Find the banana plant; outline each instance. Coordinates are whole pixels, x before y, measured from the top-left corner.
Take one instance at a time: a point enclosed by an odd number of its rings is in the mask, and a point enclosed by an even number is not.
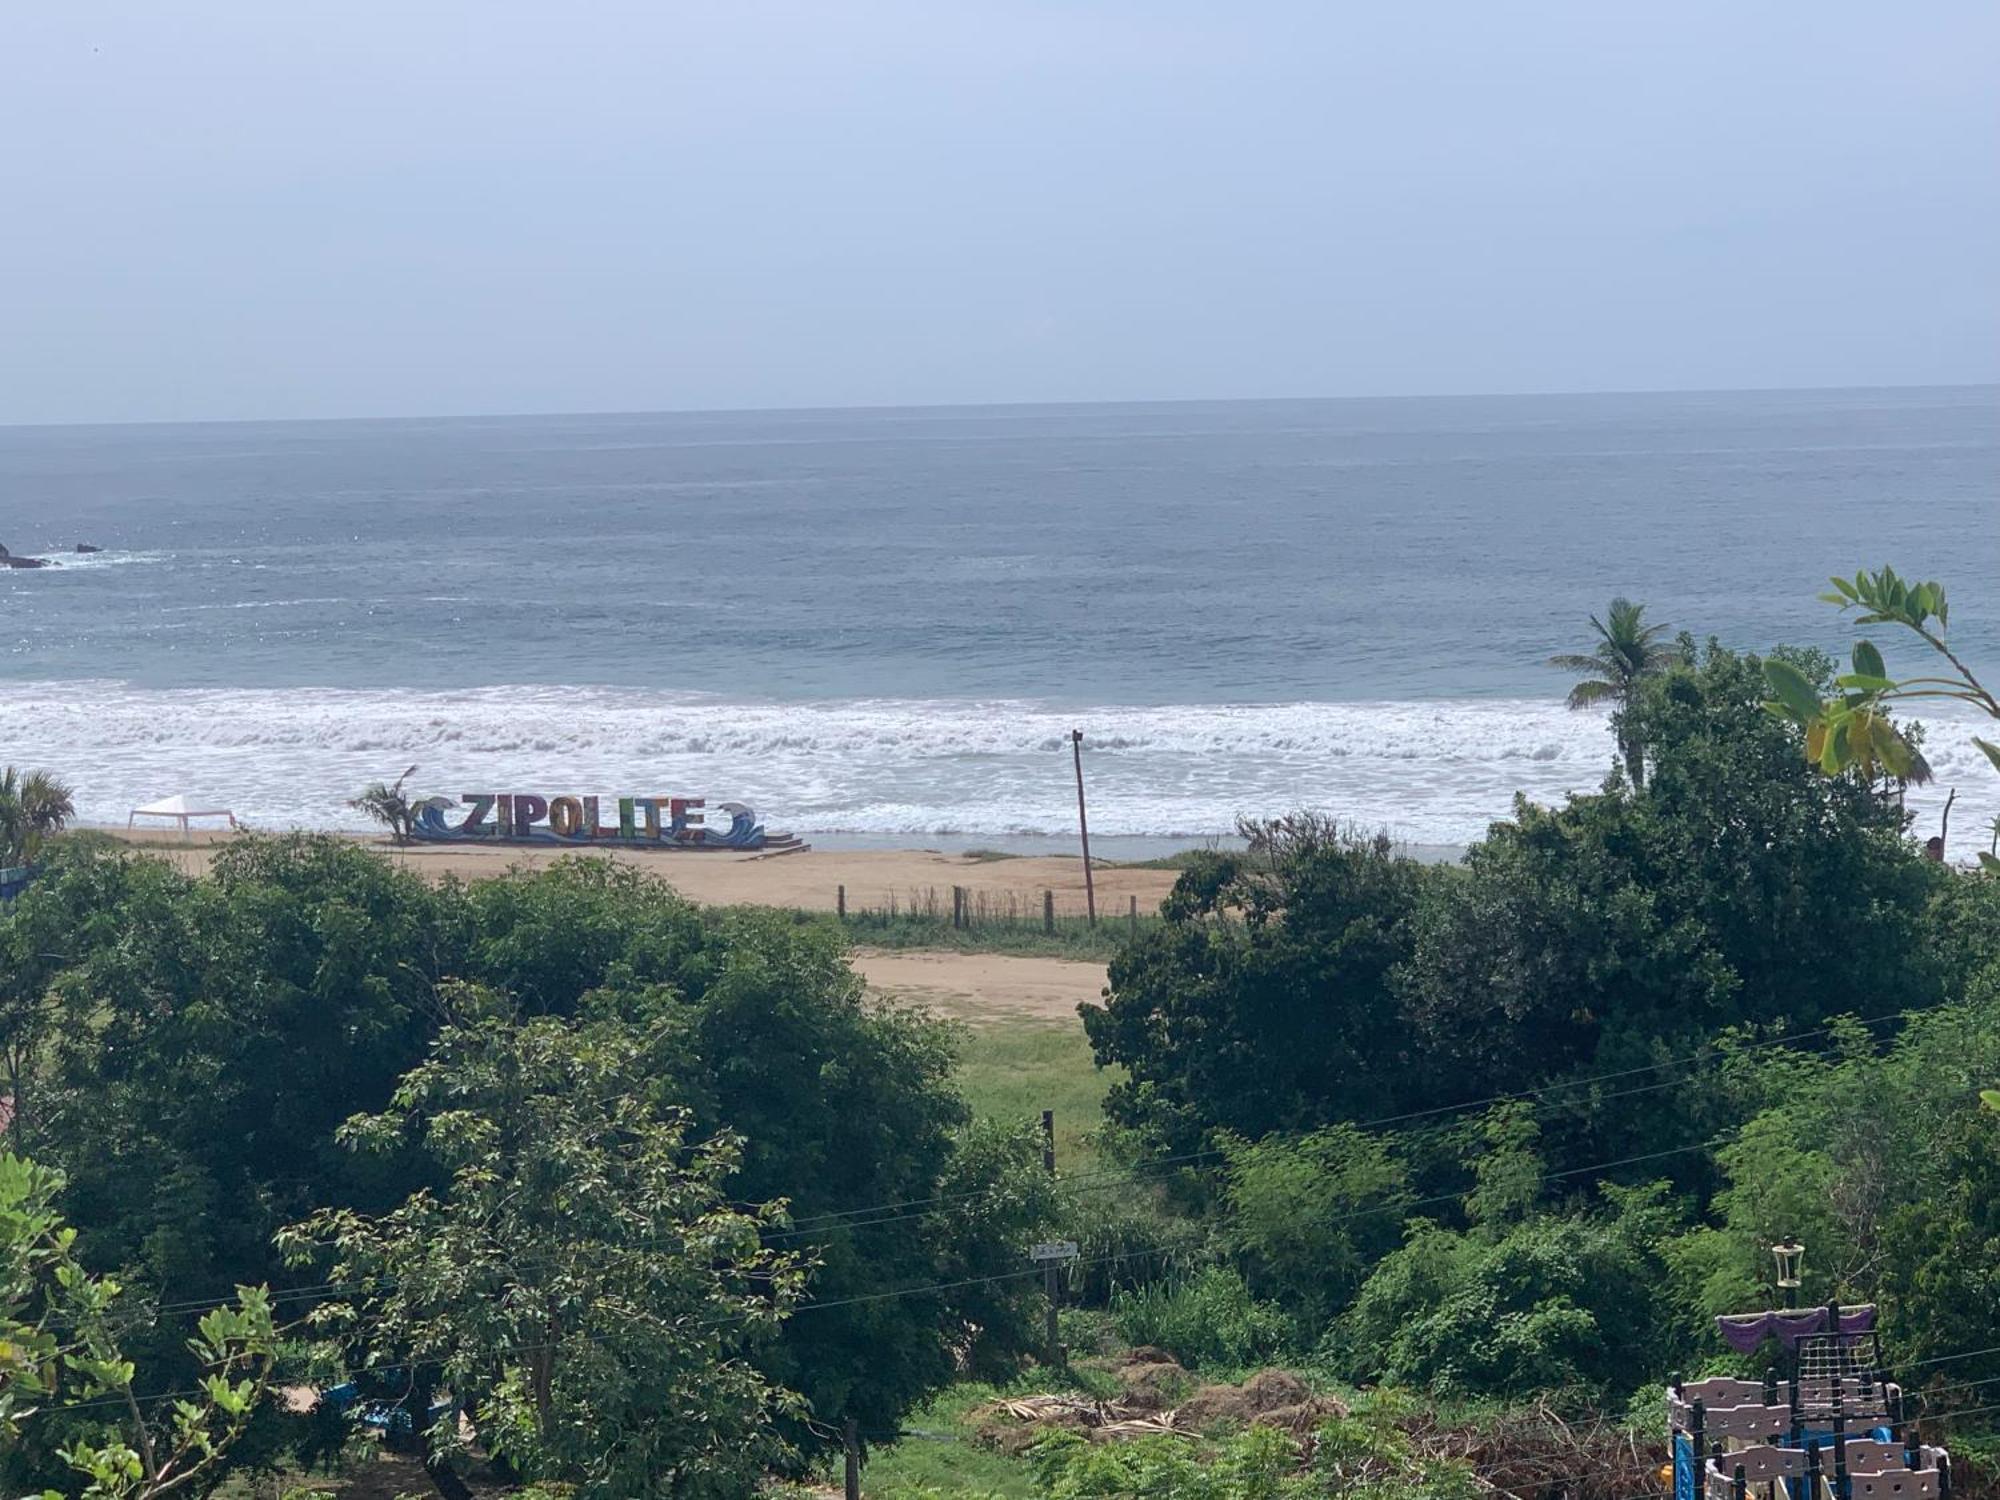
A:
[[[1915,634],[1948,666],[1937,674],[1892,678],[1879,648],[1865,638],[1853,646],[1851,671],[1834,679],[1834,694],[1823,699],[1818,687],[1791,663],[1773,659],[1763,663],[1772,696],[1766,709],[1805,728],[1807,757],[1829,775],[1853,768],[1868,776],[1887,775],[1910,781],[1929,781],[1929,769],[1918,750],[1890,719],[1890,707],[1930,699],[1967,703],[1993,720],[2000,721],[2000,703],[1948,644],[1949,606],[1941,582],[1906,580],[1887,567],[1831,579],[1833,589],[1819,597],[1844,611],[1858,610],[1857,625],[1893,625]],[[1975,736],[1973,742],[2000,773],[2000,744]],[[1982,851],[1981,865],[2000,874],[2000,857]]]

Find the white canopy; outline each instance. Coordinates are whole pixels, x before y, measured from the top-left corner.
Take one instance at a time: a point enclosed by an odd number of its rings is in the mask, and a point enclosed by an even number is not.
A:
[[[224,808],[202,806],[192,802],[184,795],[177,794],[151,804],[132,809],[128,818],[128,828],[133,827],[138,817],[161,818],[178,822],[183,833],[188,832],[191,818],[218,817],[227,819],[232,829],[238,825],[232,810]]]

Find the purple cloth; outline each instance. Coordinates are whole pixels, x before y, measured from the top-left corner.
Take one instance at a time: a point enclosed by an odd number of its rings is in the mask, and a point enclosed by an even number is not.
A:
[[[1824,1332],[1827,1327],[1827,1309],[1822,1307],[1793,1311],[1770,1311],[1757,1314],[1719,1316],[1716,1323],[1724,1338],[1737,1352],[1747,1355],[1755,1351],[1768,1337],[1776,1336],[1788,1349],[1804,1337]],[[1869,1304],[1842,1310],[1839,1319],[1839,1332],[1846,1334],[1866,1332],[1874,1327],[1875,1307]]]

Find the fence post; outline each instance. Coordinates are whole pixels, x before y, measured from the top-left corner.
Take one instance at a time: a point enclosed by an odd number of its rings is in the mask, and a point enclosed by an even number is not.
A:
[[[848,1416],[843,1427],[844,1471],[844,1500],[860,1500],[860,1461],[857,1420]]]
[[[952,924],[954,929],[962,929],[966,926],[965,917],[965,888],[954,885],[952,889],[953,893],[953,915]]]
[[[1045,889],[1043,903],[1043,928],[1046,935],[1054,937],[1056,930],[1053,893],[1052,889]]]
[[[1138,914],[1136,895],[1129,897],[1128,920],[1128,932],[1130,937],[1136,939]]]
[[[1060,1269],[1057,1262],[1049,1261],[1044,1264],[1044,1285],[1046,1302],[1045,1358],[1050,1368],[1062,1368],[1067,1362],[1061,1345],[1059,1329]],[[1053,1178],[1056,1171],[1056,1156],[1053,1109],[1042,1111],[1043,1163],[1045,1172]]]
[[[837,915],[840,922],[845,923],[847,914],[845,885],[841,884],[837,888]]]

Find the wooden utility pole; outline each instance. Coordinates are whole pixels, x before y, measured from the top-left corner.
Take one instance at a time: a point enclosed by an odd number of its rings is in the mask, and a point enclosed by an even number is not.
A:
[[[1080,729],[1072,729],[1072,740],[1077,790],[1077,796],[1089,925],[1094,927],[1096,922],[1094,894],[1094,882],[1090,858],[1081,753],[1083,734]]]
[[[1059,1335],[1058,1312],[1060,1264],[1052,1260],[1044,1263],[1046,1303],[1046,1357],[1049,1368],[1059,1368],[1065,1363]],[[1056,1171],[1056,1157],[1053,1109],[1042,1111],[1043,1163],[1046,1173],[1053,1179]]]
[[[857,1420],[849,1416],[845,1421],[843,1431],[844,1463],[844,1488],[845,1500],[861,1500],[860,1475],[860,1458]]]

